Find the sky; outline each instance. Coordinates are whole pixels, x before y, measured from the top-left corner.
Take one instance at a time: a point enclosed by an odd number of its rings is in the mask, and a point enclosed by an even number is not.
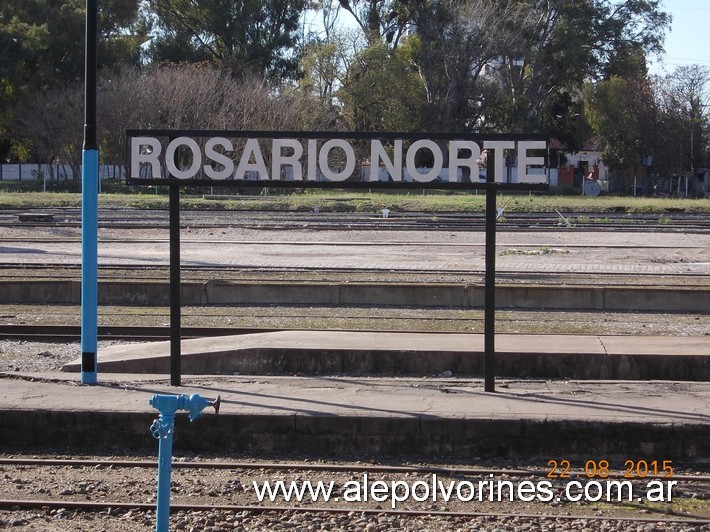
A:
[[[670,31],[666,34],[665,47],[665,54],[660,61],[655,61],[651,69],[652,73],[671,73],[677,66],[693,64],[710,67],[710,39],[708,35],[710,28],[710,0],[662,0],[663,10],[671,14],[673,19]]]

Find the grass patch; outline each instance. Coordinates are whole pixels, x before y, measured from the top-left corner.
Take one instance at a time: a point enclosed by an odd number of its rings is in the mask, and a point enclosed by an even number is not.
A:
[[[429,192],[422,194],[417,192],[377,193],[346,191],[308,191],[279,195],[239,197],[235,195],[233,199],[208,199],[201,195],[184,193],[181,198],[181,208],[188,210],[224,210],[245,211],[250,210],[308,212],[339,212],[380,213],[385,207],[395,214],[399,212],[460,213],[476,212],[481,213],[485,210],[485,194]],[[501,194],[497,201],[506,205],[506,213],[523,212],[552,212],[556,209],[561,212],[584,213],[600,212],[653,213],[663,214],[671,212],[690,213],[710,213],[710,199],[680,199],[617,197],[607,196],[596,198],[576,196],[528,195],[513,195]],[[81,206],[81,194],[66,192],[57,193],[31,192],[0,192],[0,209],[17,209],[76,207]],[[156,194],[154,189],[143,189],[139,192],[131,194],[100,194],[99,206],[106,207],[149,209],[168,209],[168,196],[161,191]]]
[[[520,255],[525,256],[538,256],[552,254],[570,254],[569,250],[565,249],[555,248],[551,248],[548,246],[543,246],[536,249],[528,249],[512,248],[504,250],[498,255],[503,256]]]

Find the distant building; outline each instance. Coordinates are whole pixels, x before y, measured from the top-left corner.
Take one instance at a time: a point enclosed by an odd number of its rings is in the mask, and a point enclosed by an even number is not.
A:
[[[602,159],[602,151],[592,142],[587,143],[580,151],[573,153],[564,152],[564,147],[560,144],[555,145],[554,140],[551,147],[556,148],[563,155],[559,158],[562,162],[557,169],[556,175],[557,179],[555,183],[555,172],[550,171],[550,185],[564,187],[581,187],[584,179],[589,178],[605,183],[609,182],[609,168]],[[602,189],[606,190],[606,185],[602,185]]]

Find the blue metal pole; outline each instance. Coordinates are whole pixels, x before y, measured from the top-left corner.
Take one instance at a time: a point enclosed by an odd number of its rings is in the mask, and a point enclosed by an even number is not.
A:
[[[97,256],[98,224],[98,151],[96,116],[98,17],[98,9],[97,0],[86,0],[86,44],[85,67],[85,112],[84,141],[82,159],[82,274],[81,305],[81,383],[93,385],[97,383],[97,324],[98,260]]]
[[[161,412],[161,421],[164,427],[159,439],[157,500],[156,519],[156,532],[168,532],[169,528],[170,500],[171,468],[174,425],[174,414],[170,414],[165,412]]]
[[[153,396],[148,403],[160,412],[159,418],[154,421],[150,429],[152,434],[159,442],[157,489],[156,532],[169,532],[171,468],[175,411],[180,410],[187,410],[190,421],[194,421],[200,416],[203,409],[208,406],[213,406],[218,414],[220,403],[220,397],[213,401],[208,400],[197,394],[188,395],[173,395],[161,394]]]
[[[96,179],[98,164],[98,150],[84,150],[83,155],[82,196],[82,273],[81,296],[81,383],[86,384],[97,384],[97,288],[98,252],[97,248],[98,228],[98,195],[96,189]]]

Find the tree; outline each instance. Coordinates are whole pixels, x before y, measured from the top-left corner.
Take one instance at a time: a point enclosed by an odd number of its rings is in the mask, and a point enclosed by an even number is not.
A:
[[[508,52],[510,43],[517,41],[518,21],[522,14],[515,5],[486,0],[475,0],[464,2],[460,0],[437,0],[420,3],[412,18],[418,31],[404,42],[404,47],[414,42],[413,48],[418,48],[419,52],[411,54],[411,60],[416,66],[426,86],[426,115],[423,121],[431,131],[468,131],[486,128],[492,100],[487,97],[486,88],[491,64]]]
[[[585,89],[585,113],[597,139],[603,148],[605,162],[615,169],[620,169],[628,173],[634,168],[639,169],[643,157],[651,155],[652,173],[665,177],[708,165],[708,149],[710,130],[707,109],[710,98],[710,69],[694,65],[678,68],[668,76],[649,79],[645,76],[626,79],[615,76],[595,84],[589,84]]]
[[[125,160],[125,129],[158,129],[295,130],[338,129],[337,116],[332,109],[308,94],[272,84],[262,77],[253,75],[236,78],[227,71],[208,63],[197,64],[136,66],[126,65],[119,69],[105,69],[100,73],[98,97],[99,152],[103,162],[118,163]],[[17,146],[30,151],[38,161],[72,165],[77,177],[82,153],[83,83],[74,83],[61,87],[46,89],[34,98],[23,100],[16,108],[12,134]]]
[[[376,123],[394,123],[407,130],[415,128],[427,131],[468,131],[479,129],[488,103],[483,97],[484,71],[489,63],[507,51],[507,43],[514,39],[510,31],[510,19],[518,16],[517,11],[492,0],[426,0],[428,1],[363,2],[343,3],[343,7],[354,14],[370,42],[369,51],[352,64],[353,72],[348,72],[343,94],[360,93],[362,97],[344,98],[345,112],[360,128],[369,123],[365,116],[378,115],[384,118],[383,105],[390,111],[390,118]],[[406,27],[416,31],[406,36],[400,34]],[[396,33],[388,45],[387,31]],[[403,109],[410,109],[409,115],[401,114]],[[399,119],[393,120],[393,113],[399,115]],[[372,72],[365,76],[365,70]]]
[[[7,135],[7,130],[12,122],[12,108],[20,96],[25,92],[34,72],[42,60],[48,38],[48,31],[46,26],[33,25],[23,21],[17,16],[10,17],[0,10],[0,159],[4,160],[12,148],[12,141]]]
[[[85,27],[85,2],[81,0],[4,0],[0,8],[0,135],[5,137],[5,146],[0,148],[0,155],[10,148],[11,140],[8,136],[8,130],[13,120],[12,108],[21,100],[35,98],[40,91],[64,86],[83,79],[84,65],[84,48],[82,44]],[[140,56],[140,45],[144,42],[146,27],[141,23],[138,9],[140,0],[106,0],[99,3],[99,67],[109,67],[128,62],[137,64]]]
[[[646,73],[645,56],[662,54],[665,36],[665,32],[669,27],[673,17],[661,9],[661,2],[657,0],[631,0],[615,1],[603,0],[597,8],[592,28],[595,43],[593,49],[595,61],[592,65],[597,78],[609,79],[613,75],[630,76]]]
[[[301,75],[298,81],[298,87],[306,93],[314,95],[325,105],[334,105],[336,93],[345,75],[345,67],[347,60],[345,56],[343,40],[331,37],[327,42],[314,41],[306,45],[299,64]]]
[[[59,88],[49,89],[43,92],[40,97],[27,99],[17,108],[13,126],[13,133],[15,141],[30,147],[37,161],[55,164],[67,164],[71,166],[75,181],[80,174],[83,134],[83,85],[78,82]]]
[[[603,161],[613,169],[632,168],[639,165],[642,157],[645,152],[641,137],[639,99],[639,84],[619,77],[614,77],[596,84],[588,84],[585,88],[585,112],[587,119],[603,149]]]
[[[351,15],[357,23],[370,46],[384,41],[393,48],[396,48],[400,40],[411,23],[415,14],[417,5],[424,2],[401,0],[339,0],[340,7]]]
[[[587,81],[609,80],[615,77],[627,79],[646,74],[645,57],[662,49],[664,32],[670,21],[670,16],[659,10],[659,2],[655,0],[628,0],[617,2],[606,0],[582,0],[575,2],[560,0],[514,0],[527,16],[516,19],[519,26],[518,36],[509,52],[505,54],[491,71],[499,91],[497,112],[490,115],[496,128],[502,130],[543,132],[562,139],[572,149],[578,148],[584,124],[581,120],[568,120],[569,116],[582,117],[581,89]]]
[[[262,78],[254,76],[238,79],[213,65],[204,63],[144,67],[126,66],[114,71],[105,70],[100,74],[98,98],[100,153],[102,161],[116,163],[125,160],[125,130],[130,128],[179,129],[290,130],[329,129],[337,127],[335,114],[316,99],[295,91],[275,87]],[[45,90],[39,97],[24,101],[17,109],[13,137],[24,146],[30,146],[38,160],[73,165],[76,177],[81,159],[83,108],[83,85],[77,83],[64,87]]]
[[[294,53],[299,40],[298,30],[300,18],[310,3],[306,0],[289,1],[274,0],[148,0],[147,4],[153,16],[157,29],[149,49],[149,56],[155,62],[209,60],[239,75],[250,73],[265,74],[276,78],[294,75],[298,59]]]
[[[344,118],[350,127],[358,131],[409,131],[421,129],[422,125],[419,121],[422,116],[421,105],[425,100],[425,90],[421,79],[414,68],[398,53],[390,53],[384,43],[377,43],[367,48],[356,57],[348,72],[338,96],[343,105]]]
[[[305,43],[301,50],[298,68],[297,89],[307,96],[317,98],[325,108],[329,108],[334,112],[342,107],[338,94],[344,83],[348,72],[357,58],[368,45],[358,30],[350,28],[343,28],[338,25],[338,19],[340,12],[339,3],[328,0],[319,0],[318,7],[321,20],[320,25],[311,25],[305,35]]]
[[[645,71],[645,55],[660,51],[670,17],[661,11],[657,0],[583,0],[576,2],[560,0],[343,0],[340,7],[353,16],[371,45],[389,41],[390,48],[405,49],[406,60],[416,68],[426,87],[423,123],[438,131],[465,131],[485,129],[509,132],[544,132],[561,139],[571,149],[579,148],[589,132],[582,108],[582,86],[590,79],[604,79],[621,70],[628,77]],[[405,30],[413,30],[413,35],[404,37]]]
[[[654,102],[657,118],[657,125],[652,153],[654,171],[664,176],[690,171],[692,169],[710,166],[709,154],[710,130],[708,111],[708,105],[710,98],[710,69],[696,65],[678,67],[675,71],[663,77],[656,77],[653,84],[654,94]]]
[[[4,40],[8,47],[3,46],[3,79],[11,79],[20,87],[43,88],[81,80],[84,72],[84,53],[83,38],[85,30],[85,2],[81,0],[5,0],[0,8],[0,39]],[[146,39],[145,33],[146,27],[139,17],[139,0],[106,0],[99,3],[99,66],[112,66],[123,63],[139,63],[140,47]]]

